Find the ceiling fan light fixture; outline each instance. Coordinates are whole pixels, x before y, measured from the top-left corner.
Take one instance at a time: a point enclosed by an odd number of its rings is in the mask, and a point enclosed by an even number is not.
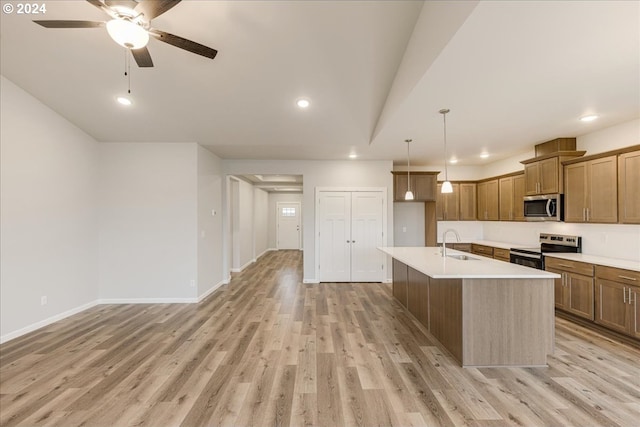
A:
[[[308,108],[310,105],[310,101],[307,99],[303,98],[296,100],[296,104],[299,108],[304,109]]]
[[[143,27],[127,19],[114,19],[109,21],[106,25],[108,33],[115,42],[124,47],[130,49],[139,49],[145,47],[149,40],[149,34]]]

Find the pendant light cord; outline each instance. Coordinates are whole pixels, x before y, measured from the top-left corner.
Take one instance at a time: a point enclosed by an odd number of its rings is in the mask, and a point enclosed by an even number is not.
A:
[[[443,134],[444,132],[444,155],[445,177],[445,181],[448,181],[448,177],[447,158],[447,142],[446,121],[446,115],[449,111],[449,109],[443,109],[439,111],[443,116],[444,129]]]
[[[407,184],[407,190],[409,191],[411,190],[410,185],[410,159],[409,142],[410,144],[411,140],[406,140],[407,144],[407,163],[408,167],[407,172],[407,179],[408,177]]]

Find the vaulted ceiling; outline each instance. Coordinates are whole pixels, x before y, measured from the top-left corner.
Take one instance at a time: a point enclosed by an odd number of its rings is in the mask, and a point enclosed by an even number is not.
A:
[[[87,1],[46,1],[46,15],[1,14],[1,73],[101,142],[198,142],[223,158],[282,159],[345,159],[352,153],[363,159],[389,159],[402,164],[406,159],[405,138],[412,138],[413,164],[437,164],[443,156],[441,107],[452,110],[447,117],[449,152],[463,164],[479,164],[529,150],[534,144],[558,137],[577,136],[640,117],[640,3],[636,1],[210,1],[185,0],[153,21],[152,26],[218,49],[218,55],[213,61],[152,39],[148,47],[156,66],[152,68],[131,68],[131,107],[124,108],[114,98],[127,90],[124,49],[113,42],[104,29],[47,29],[30,22],[34,19],[106,20],[107,16]],[[298,98],[309,98],[311,106],[303,111],[294,104]],[[584,124],[577,119],[595,112],[601,118]],[[488,160],[478,158],[484,150],[492,155]]]

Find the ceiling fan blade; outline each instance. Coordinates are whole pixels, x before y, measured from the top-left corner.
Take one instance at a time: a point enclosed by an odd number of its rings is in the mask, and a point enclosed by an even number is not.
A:
[[[202,56],[212,59],[217,55],[217,50],[178,36],[162,31],[154,29],[149,29],[149,34],[150,34],[160,41],[170,44],[177,47]]]
[[[145,47],[138,49],[131,49],[131,52],[136,62],[139,67],[153,67],[153,62],[147,47]]]
[[[162,14],[169,10],[178,4],[182,0],[141,0],[135,8],[135,12],[143,13],[146,19],[149,21]]]
[[[92,21],[86,21],[64,20],[34,20],[34,22],[46,28],[97,28],[106,26],[104,22]]]
[[[85,0],[88,2],[98,8],[102,9],[104,6],[103,2],[99,0]]]

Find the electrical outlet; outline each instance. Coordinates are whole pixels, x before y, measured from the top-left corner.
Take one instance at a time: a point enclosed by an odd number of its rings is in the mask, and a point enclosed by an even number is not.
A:
[[[48,299],[47,301],[47,296],[41,296],[41,304],[42,306],[47,305]]]

